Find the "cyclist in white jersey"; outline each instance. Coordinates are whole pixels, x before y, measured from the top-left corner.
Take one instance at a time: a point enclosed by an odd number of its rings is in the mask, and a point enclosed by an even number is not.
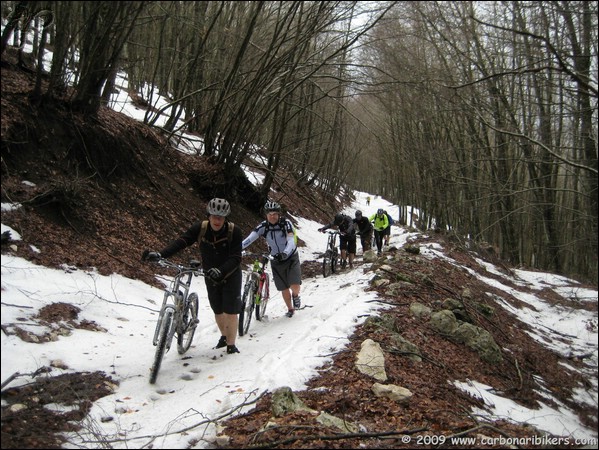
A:
[[[265,238],[271,255],[274,259],[271,264],[275,286],[281,293],[288,310],[287,317],[292,317],[296,309],[301,307],[300,291],[301,281],[301,267],[296,242],[294,227],[290,220],[285,218],[281,214],[281,206],[273,201],[267,201],[264,207],[266,219],[257,226],[242,242],[242,250],[249,246],[261,236]]]

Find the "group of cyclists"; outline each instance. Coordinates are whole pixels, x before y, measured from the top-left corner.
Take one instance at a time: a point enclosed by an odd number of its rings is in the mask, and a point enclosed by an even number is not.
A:
[[[294,227],[290,220],[283,216],[280,204],[269,200],[264,206],[265,218],[244,239],[240,229],[227,219],[232,209],[227,200],[220,198],[214,198],[207,203],[206,211],[208,216],[207,220],[196,222],[188,229],[159,252],[144,250],[142,254],[142,261],[155,261],[172,256],[198,241],[208,299],[221,335],[215,348],[226,348],[228,354],[240,353],[236,343],[239,313],[242,307],[241,296],[242,274],[241,263],[243,250],[248,247],[260,237],[265,238],[272,260],[271,265],[274,282],[277,289],[281,294],[288,310],[286,316],[291,318],[301,306],[300,290],[301,284],[301,268]],[[322,232],[331,227],[338,227],[340,234],[341,266],[353,268],[356,251],[356,235],[360,236],[363,251],[370,250],[373,231],[379,256],[384,242],[388,245],[391,225],[384,209],[380,209],[366,220],[361,211],[356,211],[354,218],[341,213],[335,215],[333,222],[318,229]]]
[[[388,213],[384,209],[379,208],[376,213],[369,217],[363,216],[362,211],[357,210],[353,219],[348,215],[341,213],[336,214],[332,222],[317,230],[323,232],[332,227],[337,227],[340,234],[340,243],[341,267],[345,268],[348,262],[351,269],[354,262],[357,246],[356,241],[359,235],[362,248],[364,252],[372,249],[372,242],[373,232],[378,257],[382,254],[383,245],[389,246],[390,235],[392,222]]]
[[[280,204],[268,200],[264,207],[266,217],[244,240],[240,229],[227,219],[231,211],[230,202],[221,198],[214,198],[208,202],[206,210],[208,217],[206,221],[198,221],[176,239],[172,241],[159,252],[146,250],[142,254],[142,261],[155,261],[171,256],[198,241],[208,299],[221,335],[215,348],[226,348],[227,354],[239,353],[236,343],[239,315],[242,305],[241,297],[242,271],[241,267],[242,251],[261,236],[266,240],[272,260],[271,265],[275,287],[280,291],[288,309],[287,317],[292,317],[296,309],[301,307],[300,291],[301,279],[301,268],[293,224],[282,215]]]

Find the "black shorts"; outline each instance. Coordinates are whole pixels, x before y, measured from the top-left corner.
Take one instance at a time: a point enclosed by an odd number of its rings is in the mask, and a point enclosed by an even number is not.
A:
[[[340,235],[339,240],[340,238],[340,249],[343,250],[347,250],[347,252],[351,254],[355,254],[356,252],[356,235],[354,234],[349,236],[345,235]]]
[[[221,284],[214,284],[209,278],[205,278],[207,293],[211,308],[214,314],[238,314],[241,310],[241,298],[242,270],[237,270]]]

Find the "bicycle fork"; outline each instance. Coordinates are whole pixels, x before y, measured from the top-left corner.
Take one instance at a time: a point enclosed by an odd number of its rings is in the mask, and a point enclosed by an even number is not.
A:
[[[175,332],[175,322],[174,324],[175,308],[171,304],[164,306],[160,313],[155,330],[153,341],[154,346],[158,345],[158,341],[161,329],[162,329],[164,318],[167,314],[166,315],[167,310],[171,310],[171,314],[167,315],[171,318],[171,324],[165,324],[169,326],[168,333],[168,337],[166,343],[166,350],[170,349],[171,342]]]

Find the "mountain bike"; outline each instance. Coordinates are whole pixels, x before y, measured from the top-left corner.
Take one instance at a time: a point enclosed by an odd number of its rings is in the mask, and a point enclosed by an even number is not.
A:
[[[177,349],[179,354],[184,354],[190,347],[197,326],[199,322],[198,316],[199,304],[198,295],[194,292],[190,293],[192,276],[204,276],[200,261],[191,260],[188,266],[176,264],[163,258],[156,261],[157,264],[163,267],[175,269],[177,271],[170,283],[164,290],[163,301],[157,322],[153,339],[153,344],[156,348],[153,364],[150,373],[150,383],[155,384],[164,354],[169,351],[173,337],[177,334]]]
[[[330,275],[331,273],[335,273],[337,269],[337,265],[339,258],[339,251],[337,247],[337,236],[340,234],[339,231],[328,231],[328,238],[327,247],[323,259],[323,276],[326,277]]]
[[[239,337],[247,334],[254,312],[257,320],[261,321],[265,314],[266,309],[270,296],[270,281],[268,273],[266,271],[266,267],[268,263],[273,257],[268,254],[252,255],[256,257],[253,263],[251,272],[247,275],[243,290],[242,299],[242,308],[239,315],[238,328]]]

